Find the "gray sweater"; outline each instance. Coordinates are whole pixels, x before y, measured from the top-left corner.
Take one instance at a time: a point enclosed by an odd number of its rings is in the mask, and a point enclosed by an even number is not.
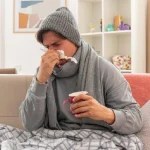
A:
[[[45,122],[52,122],[53,118],[54,111],[57,111],[56,115],[58,123],[57,129],[67,130],[87,128],[92,129],[97,129],[104,130],[115,131],[122,134],[129,134],[134,133],[140,130],[142,126],[142,120],[140,111],[139,106],[135,101],[132,95],[129,85],[123,77],[115,67],[107,61],[100,57],[100,73],[99,81],[95,81],[95,84],[91,85],[93,90],[93,86],[98,86],[101,88],[96,90],[99,94],[98,96],[94,96],[89,88],[89,94],[99,101],[103,105],[110,108],[114,111],[115,115],[115,122],[111,125],[109,125],[103,121],[99,121],[93,120],[89,118],[79,119],[73,116],[69,110],[69,104],[67,104],[65,108],[63,105],[63,101],[67,99],[69,94],[76,91],[84,90],[88,90],[88,88],[81,89],[78,84],[79,80],[80,72],[80,65],[82,65],[81,58],[82,60],[83,51],[80,47],[74,57],[80,62],[77,65],[71,62],[66,63],[61,69],[55,68],[53,74],[50,78],[46,84],[41,84],[36,81],[36,76],[34,77],[31,85],[28,91],[25,99],[22,103],[20,107],[20,117],[22,121],[24,126],[27,130],[32,131],[37,129],[45,124]],[[48,94],[51,90],[52,87],[54,95],[54,100],[56,104],[56,110],[51,107],[49,102],[53,101]],[[50,124],[46,123],[46,127],[51,129],[55,129]],[[97,78],[94,72],[91,76],[94,76],[94,80],[98,79]],[[51,81],[52,76],[54,76],[52,83]],[[101,86],[96,84],[101,83]],[[88,79],[85,80],[88,82]],[[49,112],[51,111],[51,113],[46,113]],[[86,66],[86,62],[84,65]],[[100,94],[100,98],[98,97]]]

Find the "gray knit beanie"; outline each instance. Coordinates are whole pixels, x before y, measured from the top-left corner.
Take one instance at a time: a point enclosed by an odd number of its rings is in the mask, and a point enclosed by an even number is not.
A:
[[[77,24],[74,17],[73,16],[73,15],[67,7],[62,7],[60,8],[59,8],[54,12],[47,16],[46,18],[42,23],[39,29],[39,31],[42,30],[46,30],[48,29],[55,32],[59,33],[72,42],[79,47],[81,46],[81,40],[80,35]]]

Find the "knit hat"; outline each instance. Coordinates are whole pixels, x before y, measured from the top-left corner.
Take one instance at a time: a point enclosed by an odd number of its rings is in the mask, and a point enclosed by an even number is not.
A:
[[[46,18],[42,23],[39,29],[39,31],[42,30],[46,30],[48,29],[55,32],[59,33],[72,42],[79,47],[81,46],[81,40],[80,35],[77,24],[74,17],[73,16],[73,15],[67,7],[62,7],[60,8],[59,8],[54,12],[47,16]]]

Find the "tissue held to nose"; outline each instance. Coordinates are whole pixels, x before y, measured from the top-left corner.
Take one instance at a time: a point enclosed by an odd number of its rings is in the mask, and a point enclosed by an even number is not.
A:
[[[57,50],[57,51],[60,55],[60,59],[71,60],[73,62],[77,64],[77,60],[73,57],[69,57],[65,56],[65,55],[63,50]]]

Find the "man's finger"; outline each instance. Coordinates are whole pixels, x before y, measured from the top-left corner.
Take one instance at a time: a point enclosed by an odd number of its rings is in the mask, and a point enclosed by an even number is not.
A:
[[[54,54],[44,56],[43,55],[42,60],[46,60],[44,61],[50,60],[59,59],[59,56],[57,54],[53,53]]]
[[[82,118],[89,117],[89,113],[87,112],[83,112],[85,113],[75,114],[75,117],[80,118]]]
[[[59,57],[59,53],[55,50],[47,50],[49,51],[45,52],[44,56],[43,54],[41,58],[48,55],[54,54],[58,54]]]
[[[49,62],[50,64],[55,66],[58,62],[59,64],[59,59],[56,58],[52,60],[49,60],[48,64]]]
[[[75,103],[72,103],[70,107],[71,112],[72,111],[80,107],[88,106],[88,105],[87,101],[84,101],[82,100]]]
[[[77,114],[87,112],[89,109],[89,107],[87,106],[83,107],[80,107],[72,111],[73,114]]]
[[[73,98],[73,102],[77,102],[81,100],[85,100],[84,101],[91,99],[91,96],[85,95],[86,94],[81,94]]]

